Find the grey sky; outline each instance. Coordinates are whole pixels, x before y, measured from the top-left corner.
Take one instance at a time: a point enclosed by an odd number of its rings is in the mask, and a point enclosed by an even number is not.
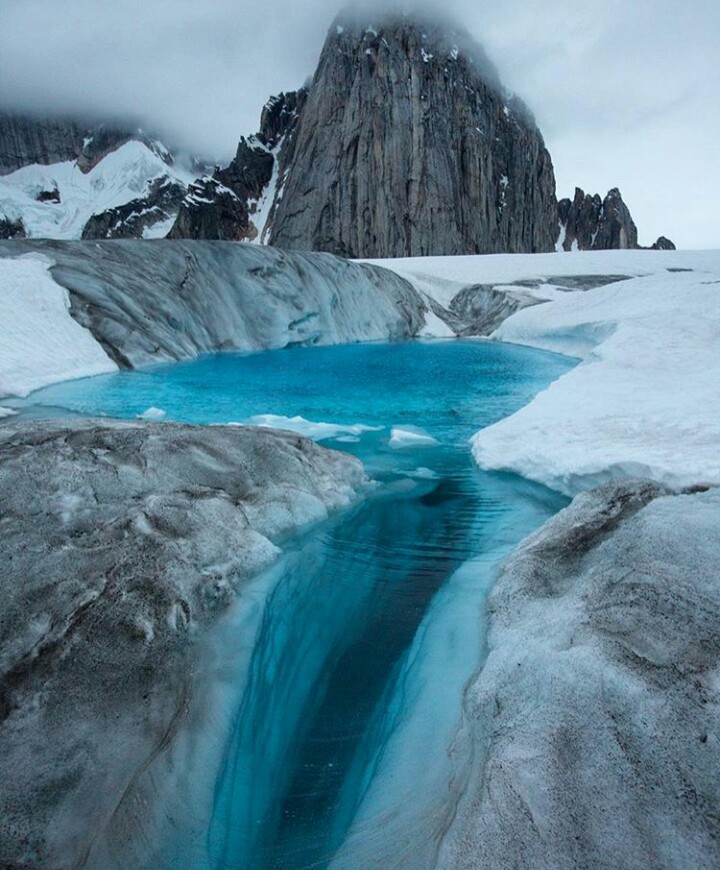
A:
[[[619,186],[639,226],[642,243],[649,243],[663,232],[683,247],[720,247],[720,3],[716,0],[554,0],[446,0],[442,4],[481,41],[499,69],[503,82],[525,99],[535,114],[555,162],[559,196],[571,195],[575,184],[604,194],[611,186]],[[328,26],[343,0],[248,2],[244,0],[111,0],[0,0],[0,107],[131,116],[173,141],[223,161],[232,155],[240,135],[256,131],[260,109],[269,95],[298,86],[312,73]]]

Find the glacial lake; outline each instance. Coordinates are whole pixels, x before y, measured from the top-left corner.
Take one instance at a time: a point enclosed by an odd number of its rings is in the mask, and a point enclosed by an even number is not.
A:
[[[432,867],[462,788],[470,749],[461,727],[463,690],[485,656],[485,602],[503,558],[523,538],[568,502],[560,495],[511,475],[482,472],[473,462],[468,441],[475,432],[516,411],[575,364],[573,360],[517,346],[482,341],[458,340],[285,349],[255,354],[218,354],[194,361],[64,383],[37,392],[21,404],[128,418],[142,415],[197,424],[261,423],[289,427],[359,457],[376,484],[357,506],[289,542],[280,562],[250,585],[218,631],[218,709],[204,749],[202,732],[195,735],[198,780],[211,781],[196,804],[179,811],[151,866],[174,868],[418,868]]]

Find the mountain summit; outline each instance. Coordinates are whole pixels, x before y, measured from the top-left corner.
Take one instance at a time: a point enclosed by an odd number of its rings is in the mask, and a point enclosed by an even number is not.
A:
[[[489,59],[462,29],[429,19],[420,21],[405,14],[394,14],[374,26],[361,26],[353,16],[341,15],[330,29],[298,127],[294,151],[271,230],[272,243],[281,247],[330,251],[350,257],[374,257],[543,251],[552,249],[558,233],[553,165],[532,116],[522,103],[505,92]]]

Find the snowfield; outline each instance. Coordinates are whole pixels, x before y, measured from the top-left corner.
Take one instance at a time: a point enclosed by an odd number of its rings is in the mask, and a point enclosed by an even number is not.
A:
[[[519,412],[473,436],[473,453],[480,467],[517,473],[570,495],[627,475],[644,476],[669,485],[720,484],[720,252],[611,251],[556,254],[433,258],[382,261],[387,266],[447,307],[458,292],[472,283],[508,287],[521,280],[537,300],[549,300],[514,313],[490,337],[578,357],[583,361]],[[585,290],[562,291],[563,278],[601,276],[642,276]]]
[[[12,220],[21,217],[30,238],[67,239],[80,239],[85,225],[92,216],[126,204],[145,195],[152,180],[165,177],[186,187],[194,180],[194,174],[177,165],[170,166],[142,142],[132,140],[124,144],[104,157],[89,173],[82,173],[75,160],[47,165],[29,165],[0,178],[0,216],[5,215]],[[146,237],[156,237],[168,231],[172,224],[168,220],[149,229]],[[36,197],[43,192],[58,190],[60,202],[39,202]]]
[[[0,259],[0,396],[23,396],[41,387],[64,380],[114,371],[118,368],[90,333],[76,322],[69,313],[70,302],[67,291],[52,280],[48,270],[53,261],[39,254],[28,254],[16,259]]]

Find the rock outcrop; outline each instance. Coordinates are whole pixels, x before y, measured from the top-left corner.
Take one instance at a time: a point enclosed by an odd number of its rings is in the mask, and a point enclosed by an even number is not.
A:
[[[463,30],[432,20],[388,12],[374,28],[346,13],[331,28],[310,89],[279,96],[266,104],[258,137],[240,143],[237,157],[228,169],[216,171],[214,178],[248,204],[247,219],[238,209],[238,225],[229,238],[256,238],[285,249],[326,251],[348,257],[369,257],[550,251],[556,239],[557,216],[552,162],[532,117],[521,101],[505,92],[488,58]],[[208,202],[183,205],[172,237],[208,238],[216,224],[207,216]],[[187,219],[185,210],[196,210],[203,218]],[[227,211],[224,200],[217,208]]]
[[[660,236],[656,241],[651,247],[652,250],[676,250],[675,244],[669,239],[664,236]]]
[[[377,257],[543,251],[552,250],[556,234],[555,186],[552,162],[530,113],[520,101],[506,93],[485,54],[463,31],[435,21],[390,14],[374,27],[343,14],[331,28],[298,125],[294,154],[272,224],[270,240],[280,247],[331,251],[348,257]]]
[[[576,188],[573,200],[566,198],[558,202],[558,215],[560,227],[560,234],[557,247],[566,251],[577,250],[598,250],[639,249],[637,228],[619,190],[613,187],[603,200],[598,194],[586,194],[581,188]],[[676,246],[668,239],[662,237],[652,246],[652,250],[674,250]]]
[[[720,865],[720,790],[716,773],[720,767],[720,694],[717,677],[720,665],[720,490],[674,495],[653,482],[625,481],[582,495],[525,542],[509,558],[490,598],[489,652],[483,669],[466,694],[466,717],[477,750],[467,789],[439,862],[440,868],[533,867],[542,870],[572,870],[579,867],[678,868]]]
[[[247,580],[275,558],[284,535],[351,503],[365,479],[361,464],[353,457],[322,448],[294,434],[259,429],[125,423],[88,420],[9,424],[0,428],[0,596],[0,858],[7,867],[140,866],[117,857],[133,842],[142,853],[141,830],[152,823],[154,798],[172,773],[165,754],[186,720],[194,685],[199,629],[206,628],[237,598]]]
[[[119,239],[142,238],[145,231],[159,223],[165,223],[174,218],[187,192],[184,186],[167,176],[162,176],[148,182],[146,194],[123,205],[92,215],[85,225],[82,234],[82,239]]]
[[[233,190],[225,185],[214,175],[201,178],[191,184],[181,201],[176,219],[167,236],[168,239],[181,239],[235,241],[242,241],[254,239],[257,233],[251,222],[247,202],[239,197]]]
[[[282,189],[290,160],[294,152],[294,133],[300,112],[307,98],[307,89],[301,89],[271,98],[264,108],[261,117],[260,130],[256,136],[241,139],[234,160],[225,168],[217,168],[212,176],[203,178],[191,186],[180,208],[177,219],[168,237],[178,239],[217,239],[241,241],[266,241],[278,195]]]
[[[24,239],[27,235],[22,219],[5,217],[0,216],[0,240]]]
[[[587,194],[580,188],[576,188],[574,198],[560,200],[558,204],[558,216],[561,228],[560,243],[564,250],[591,250],[634,249],[638,248],[638,233],[629,211],[618,189],[611,189],[604,200],[597,194],[593,195]]]

